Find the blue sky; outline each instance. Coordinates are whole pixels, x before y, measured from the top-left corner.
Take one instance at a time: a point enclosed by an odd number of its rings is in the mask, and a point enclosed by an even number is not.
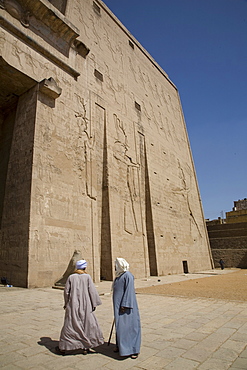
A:
[[[247,172],[246,168],[247,148],[247,0],[154,0],[150,1],[136,0],[129,1],[123,0],[104,0],[105,3],[165,71],[178,88],[181,99],[194,160],[204,211],[205,218],[214,219],[232,210],[233,201],[247,197]]]

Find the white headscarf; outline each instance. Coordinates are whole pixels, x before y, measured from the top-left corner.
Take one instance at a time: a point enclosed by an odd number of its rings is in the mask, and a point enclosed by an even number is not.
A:
[[[76,269],[80,269],[81,270],[86,268],[87,267],[87,263],[86,260],[80,260],[76,262]]]
[[[129,265],[127,261],[123,258],[116,258],[115,263],[115,273],[116,277],[119,277],[120,276],[125,272],[129,270]]]

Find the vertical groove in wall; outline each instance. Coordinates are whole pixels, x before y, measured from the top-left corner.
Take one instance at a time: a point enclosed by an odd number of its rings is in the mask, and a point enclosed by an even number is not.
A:
[[[107,137],[106,122],[106,118],[104,121],[104,128],[103,151],[103,162],[102,185],[102,201],[101,236],[101,260],[100,273],[101,279],[109,280],[113,280],[112,269],[112,254],[111,235],[110,218],[109,195],[108,177],[109,175],[108,171],[107,150]]]
[[[148,250],[149,257],[150,271],[150,275],[153,276],[157,276],[158,274],[155,246],[154,229],[152,212],[151,201],[150,184],[149,179],[148,166],[147,159],[146,146],[144,143],[145,165],[145,195],[146,217],[146,230],[147,234]]]

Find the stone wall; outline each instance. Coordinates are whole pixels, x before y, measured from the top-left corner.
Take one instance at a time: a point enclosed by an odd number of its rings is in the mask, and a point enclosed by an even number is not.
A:
[[[184,265],[191,272],[212,268],[212,260],[189,143],[178,91],[167,75],[147,52],[101,1],[83,0],[54,1],[32,0],[5,0],[0,10],[1,21],[0,38],[1,53],[0,106],[2,110],[0,148],[4,172],[0,186],[0,249],[0,276],[7,276],[12,284],[30,287],[51,285],[64,274],[75,251],[88,260],[88,271],[96,282],[101,278],[112,280],[114,276],[114,258],[125,257],[130,264],[131,270],[136,277],[184,272]]]
[[[247,213],[246,209],[242,209],[244,210],[237,210],[229,212],[226,212],[226,217],[225,222],[228,223],[240,223],[247,222]]]
[[[223,224],[215,225],[209,225],[207,226],[212,253],[214,261],[216,267],[220,267],[218,262],[221,257],[224,261],[226,267],[230,267],[247,268],[247,223],[246,222],[242,223]]]

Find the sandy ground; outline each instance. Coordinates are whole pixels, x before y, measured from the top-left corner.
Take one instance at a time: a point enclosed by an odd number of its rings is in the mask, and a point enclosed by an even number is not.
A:
[[[136,293],[155,294],[169,296],[175,296],[196,298],[200,297],[205,298],[219,299],[226,300],[247,301],[247,270],[244,269],[221,275],[213,275],[208,277],[168,284],[157,285],[145,288],[140,288],[136,289]]]

